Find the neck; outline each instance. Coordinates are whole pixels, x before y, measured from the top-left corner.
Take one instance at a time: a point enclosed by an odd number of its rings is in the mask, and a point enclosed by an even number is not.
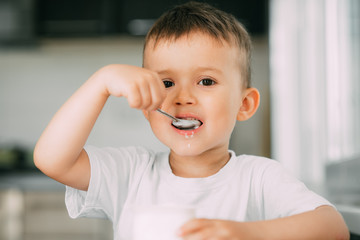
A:
[[[179,155],[172,151],[170,153],[169,161],[173,174],[180,177],[189,178],[200,178],[207,177],[213,175],[219,171],[223,167],[224,167],[229,160],[230,159],[230,155],[227,149],[216,149],[209,152],[205,152],[195,156],[183,156]]]

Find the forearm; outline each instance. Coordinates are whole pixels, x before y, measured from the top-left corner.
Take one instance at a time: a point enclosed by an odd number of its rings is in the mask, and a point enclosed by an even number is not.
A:
[[[320,240],[322,239],[327,240],[336,239],[340,240],[349,239],[349,232],[340,214],[333,208],[329,206],[323,206],[315,210],[300,214],[288,217],[273,220],[257,222],[251,222],[247,223],[248,227],[257,235],[255,239],[271,239],[282,240],[297,239],[301,240],[308,239]]]
[[[36,165],[42,170],[48,171],[51,175],[52,171],[58,172],[72,165],[79,155],[103,107],[106,102],[108,97],[98,72],[97,72],[74,93],[57,112],[44,131],[37,143],[34,152],[34,160]]]
[[[348,230],[340,214],[333,208],[329,206],[324,206],[315,210],[289,217],[271,220],[248,222],[242,222],[222,220],[202,219],[195,219],[191,220],[182,226],[178,233],[180,237],[185,240],[226,239],[239,240],[243,239],[260,240],[307,240],[345,240],[349,239],[349,235]]]

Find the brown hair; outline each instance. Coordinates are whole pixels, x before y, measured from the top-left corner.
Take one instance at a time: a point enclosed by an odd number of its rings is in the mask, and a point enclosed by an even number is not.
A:
[[[232,15],[222,11],[206,3],[194,2],[190,2],[176,6],[163,14],[155,23],[149,31],[145,39],[144,51],[150,40],[154,40],[154,48],[159,40],[175,40],[184,35],[196,31],[200,31],[211,36],[216,39],[225,41],[230,44],[236,44],[240,50],[241,66],[241,72],[244,80],[244,84],[246,87],[250,87],[251,77],[251,42],[250,37],[243,25]]]

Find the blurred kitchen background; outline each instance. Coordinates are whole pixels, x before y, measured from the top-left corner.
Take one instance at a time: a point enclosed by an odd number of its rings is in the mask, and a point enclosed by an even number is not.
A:
[[[238,154],[253,154],[274,158],[315,191],[331,200],[343,215],[352,233],[352,239],[357,239],[360,233],[360,2],[356,0],[209,0],[208,2],[235,15],[249,30],[253,39],[253,85],[261,91],[261,107],[251,120],[237,124],[231,140],[231,148]],[[139,0],[0,0],[0,240],[112,239],[111,224],[105,220],[85,219],[73,220],[68,217],[64,204],[64,187],[41,174],[33,165],[32,154],[35,143],[53,115],[72,93],[100,67],[114,62],[141,66],[144,35],[157,17],[169,7],[186,1]],[[88,143],[99,146],[117,146],[140,145],[159,151],[167,150],[153,135],[147,122],[140,111],[128,108],[126,100],[110,98],[95,126]]]

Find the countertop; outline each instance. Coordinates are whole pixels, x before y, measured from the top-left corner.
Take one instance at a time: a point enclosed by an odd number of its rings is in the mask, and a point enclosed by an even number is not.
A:
[[[54,180],[39,172],[33,172],[28,172],[8,173],[0,175],[0,190],[13,189],[17,189],[23,191],[64,191],[66,186]]]

